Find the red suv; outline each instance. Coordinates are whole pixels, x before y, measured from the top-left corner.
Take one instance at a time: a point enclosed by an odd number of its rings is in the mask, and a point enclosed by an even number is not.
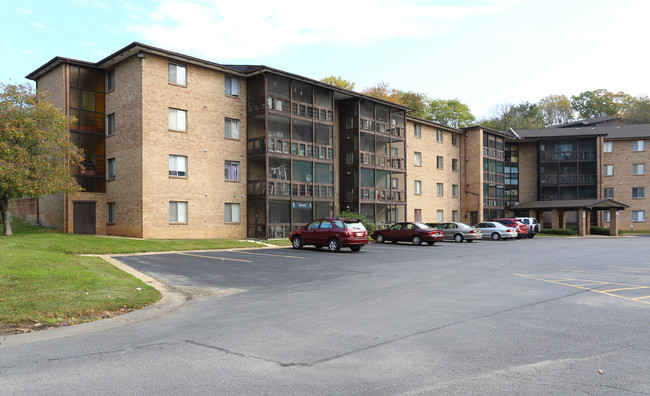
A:
[[[497,222],[516,229],[517,231],[517,239],[522,239],[520,238],[528,237],[528,227],[523,223],[511,218],[496,218],[489,221]]]
[[[324,218],[315,220],[303,227],[293,231],[289,238],[294,249],[301,249],[305,245],[314,245],[317,249],[327,245],[330,252],[338,252],[341,247],[348,247],[353,251],[359,251],[363,246],[369,242],[367,230],[360,220],[335,218]]]

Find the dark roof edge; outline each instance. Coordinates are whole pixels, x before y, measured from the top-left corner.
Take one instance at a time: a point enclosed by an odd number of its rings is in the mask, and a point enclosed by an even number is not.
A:
[[[460,133],[464,132],[459,128],[457,128],[453,127],[433,121],[410,115],[407,115],[407,119],[415,121],[433,126],[438,127],[445,128],[454,132]]]

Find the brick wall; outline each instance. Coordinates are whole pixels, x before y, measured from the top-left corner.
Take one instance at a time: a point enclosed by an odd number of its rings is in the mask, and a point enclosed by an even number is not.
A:
[[[461,201],[462,205],[460,222],[470,223],[470,212],[475,211],[478,216],[478,221],[482,221],[483,213],[483,133],[482,129],[478,128],[469,130],[462,136],[461,143],[461,158],[464,162],[461,166],[463,183],[461,187]]]

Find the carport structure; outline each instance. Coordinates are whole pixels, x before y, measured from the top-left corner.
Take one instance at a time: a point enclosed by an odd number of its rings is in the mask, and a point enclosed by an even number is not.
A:
[[[531,217],[539,218],[538,212],[551,211],[551,220],[552,228],[566,228],[566,211],[577,211],[578,235],[583,236],[590,234],[590,216],[592,211],[602,211],[609,210],[610,216],[610,236],[617,236],[619,228],[617,215],[619,210],[624,210],[630,206],[608,199],[583,199],[581,200],[534,201],[528,202],[523,202],[509,209],[513,211],[517,211],[528,210]]]

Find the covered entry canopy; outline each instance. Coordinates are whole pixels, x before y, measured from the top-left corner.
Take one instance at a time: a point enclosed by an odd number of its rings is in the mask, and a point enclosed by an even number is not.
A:
[[[567,211],[578,211],[578,234],[583,235],[588,234],[590,226],[589,221],[589,212],[608,210],[610,211],[610,235],[618,235],[618,223],[616,213],[619,210],[624,210],[630,206],[610,199],[580,199],[578,200],[535,201],[524,202],[510,208],[510,210],[517,211],[523,210],[536,211],[546,211],[550,210],[552,213],[552,217],[557,219],[561,228],[565,228],[564,213]]]

